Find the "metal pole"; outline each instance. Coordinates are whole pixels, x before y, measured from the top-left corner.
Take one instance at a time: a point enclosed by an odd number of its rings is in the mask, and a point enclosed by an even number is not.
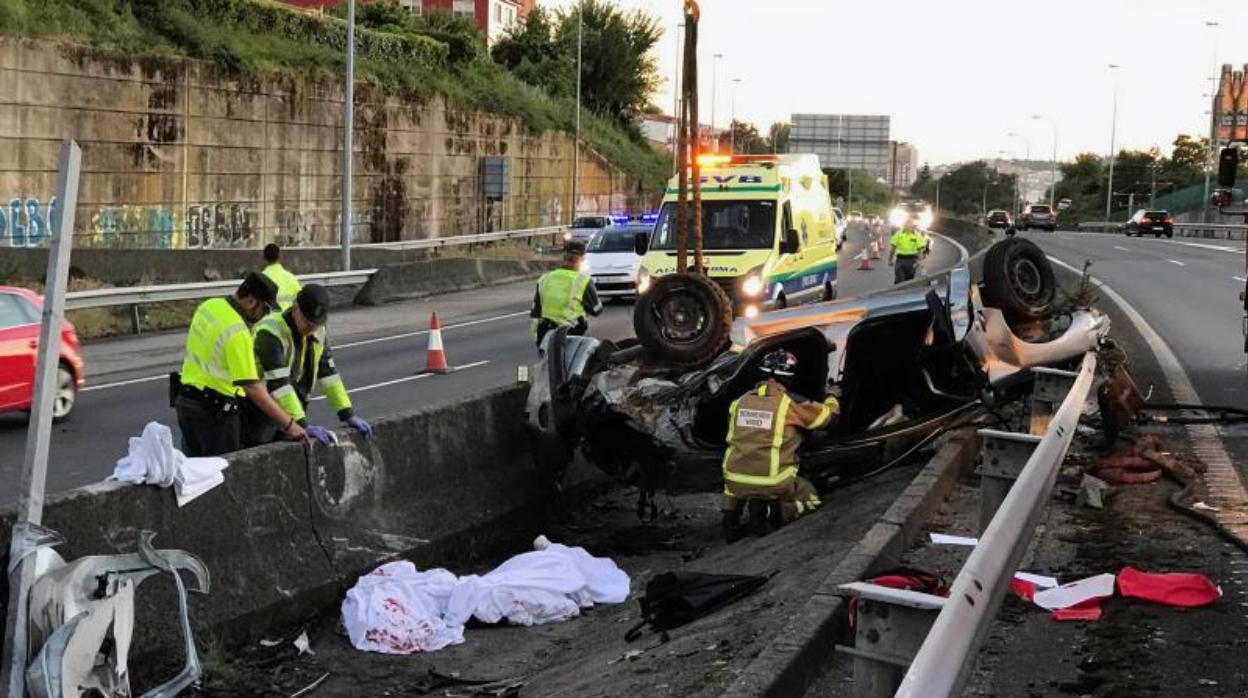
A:
[[[1113,188],[1113,182],[1115,159],[1116,137],[1116,121],[1118,102],[1118,82],[1115,75],[1114,86],[1112,119],[1111,122],[1111,136],[1106,203],[1106,221],[1110,221],[1111,217]],[[1113,70],[1119,67],[1111,63],[1108,67]]]
[[[718,153],[720,148],[720,140],[719,135],[716,129],[716,113],[717,99],[716,95],[718,82],[717,79],[717,69],[719,60],[723,57],[722,53],[713,54],[712,102],[711,103],[711,130],[712,136],[715,140],[714,145],[714,152]]]
[[[77,201],[82,152],[75,141],[67,141],[61,146],[57,189],[59,221],[54,221],[50,243],[34,384],[24,460],[20,477],[18,509],[10,544],[10,561],[17,561],[10,582],[4,640],[5,660],[0,670],[0,684],[6,687],[5,695],[16,697],[25,696],[24,682],[28,647],[27,629],[28,609],[25,602],[34,579],[33,559],[22,559],[22,537],[17,533],[27,525],[40,525],[42,521],[49,447],[65,298]]]
[[[736,125],[735,106],[736,102],[737,86],[741,83],[741,78],[732,78],[731,112],[730,129],[730,154],[736,154],[736,143],[735,139],[736,131],[735,127]]]
[[[1205,21],[1206,27],[1212,28],[1214,33],[1213,50],[1213,64],[1210,82],[1211,103],[1209,120],[1210,148],[1206,155],[1204,185],[1204,195],[1202,201],[1202,221],[1206,220],[1205,209],[1208,207],[1212,167],[1216,159],[1218,144],[1216,119],[1220,97],[1219,90],[1214,89],[1218,82],[1218,34],[1216,28],[1220,26],[1218,21]]]
[[[354,58],[355,0],[348,1],[346,61],[344,95],[343,128],[342,185],[340,240],[342,254],[342,269],[346,271],[351,269],[351,231],[353,218],[352,203],[352,176],[353,166]]]
[[[577,45],[576,107],[573,178],[571,185],[571,192],[572,200],[570,210],[571,214],[569,224],[574,222],[577,211],[580,170],[579,165],[579,148],[581,133],[582,71],[583,65],[582,61],[583,35],[583,3],[577,7],[578,22]]]
[[[935,197],[935,211],[939,212],[940,208],[940,193],[941,183],[943,176],[937,178],[936,182]]]

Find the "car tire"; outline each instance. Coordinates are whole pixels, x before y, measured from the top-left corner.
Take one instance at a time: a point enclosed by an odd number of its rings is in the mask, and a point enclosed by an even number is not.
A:
[[[1056,298],[1056,283],[1052,266],[1042,250],[1030,240],[1017,238],[996,243],[985,254],[983,266],[983,284],[982,293],[985,303],[1002,311],[1009,322],[1024,322],[1041,318],[1051,312]]]
[[[55,393],[52,412],[53,422],[60,422],[69,418],[72,414],[77,395],[77,384],[74,374],[62,363],[57,369]]]
[[[731,302],[723,289],[708,277],[694,273],[684,274],[670,274],[657,278],[649,291],[640,297],[635,307],[633,321],[636,337],[652,357],[682,367],[703,366],[728,347],[732,318]]]
[[[1173,238],[1173,231],[1167,231],[1164,235],[1168,238]]]
[[[825,282],[822,300],[826,302],[836,300],[837,298],[837,287],[830,282]]]

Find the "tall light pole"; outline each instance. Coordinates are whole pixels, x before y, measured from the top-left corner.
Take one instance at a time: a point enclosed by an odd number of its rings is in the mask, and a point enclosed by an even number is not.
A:
[[[352,208],[353,136],[353,108],[355,0],[349,0],[347,18],[346,64],[345,71],[343,124],[342,190],[340,238],[343,271],[351,270],[351,232],[353,215]]]
[[[1014,181],[1014,205],[1011,207],[1015,209],[1015,217],[1021,215],[1021,200],[1019,194],[1019,176],[1015,174]],[[998,158],[1005,156],[1012,156],[1014,155],[1005,150],[998,151]]]
[[[1111,215],[1113,192],[1113,181],[1116,152],[1116,122],[1118,103],[1118,79],[1115,72],[1114,77],[1113,106],[1111,124],[1111,135],[1106,202],[1106,221],[1110,221]],[[1112,63],[1107,66],[1112,71],[1116,71],[1120,66]]]
[[[1026,156],[1026,164],[1022,171],[1028,173],[1030,172],[1029,168],[1029,164],[1031,160],[1031,153],[1028,139],[1020,133],[1016,132],[1009,132],[1007,136],[1020,139],[1024,144]],[[1020,175],[1016,175],[1016,191],[1018,191],[1017,181],[1022,177]],[[1022,202],[1020,196],[1018,200],[1020,215]]]
[[[583,1],[577,8],[578,25],[577,38],[576,110],[575,123],[574,156],[574,164],[573,177],[571,185],[571,200],[569,224],[574,223],[577,210],[579,178],[580,174],[579,161],[579,149],[581,134],[582,69],[583,27]]]
[[[733,86],[732,90],[731,105],[730,138],[730,154],[736,154],[735,129],[736,120],[735,115],[735,105],[737,86],[743,81],[739,78],[733,78],[731,82]]]
[[[1215,122],[1218,106],[1219,96],[1217,88],[1218,72],[1218,33],[1219,21],[1205,21],[1205,26],[1213,32],[1213,64],[1211,78],[1210,94],[1205,96],[1209,98],[1211,104],[1208,123],[1209,133],[1209,149],[1204,168],[1204,195],[1202,201],[1202,206],[1207,206],[1209,199],[1211,173],[1218,149],[1217,126]]]
[[[1057,155],[1058,129],[1055,121],[1051,118],[1040,115],[1033,115],[1032,120],[1044,120],[1048,122],[1053,131],[1052,148],[1051,177],[1051,181],[1049,203],[1051,207],[1055,205],[1055,193],[1057,178]]]
[[[717,69],[719,60],[723,58],[723,53],[715,53],[713,57],[712,96],[711,103],[711,128],[712,136],[715,140],[714,152],[718,153],[720,148],[720,139],[716,127],[717,83]]]

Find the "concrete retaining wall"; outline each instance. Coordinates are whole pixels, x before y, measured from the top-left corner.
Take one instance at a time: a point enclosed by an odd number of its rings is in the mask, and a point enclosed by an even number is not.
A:
[[[340,172],[343,99],[341,80],[320,74],[252,78],[229,75],[211,63],[172,57],[134,57],[78,44],[0,36],[0,203],[0,246],[45,245],[52,216],[59,141],[74,137],[83,147],[83,169],[75,226],[75,247],[188,249],[211,248],[255,248],[272,241],[291,246],[337,244],[342,213]],[[354,166],[351,229],[355,243],[386,242],[565,223],[571,204],[574,138],[560,131],[535,132],[517,120],[460,108],[436,97],[423,101],[398,97],[357,81],[355,96]],[[582,150],[577,211],[623,210],[637,204],[638,184],[593,151]],[[485,200],[481,172],[487,156],[510,160],[509,193],[502,200]]]
[[[532,278],[558,265],[556,261],[514,261],[459,258],[444,259],[382,266],[355,296],[355,304],[376,305],[401,299],[450,292]]]
[[[231,644],[339,602],[343,588],[381,559],[404,556],[421,567],[461,566],[532,538],[547,508],[544,494],[537,485],[522,413],[527,387],[504,388],[451,405],[378,420],[371,444],[343,432],[343,446],[335,449],[276,444],[233,454],[224,484],[179,510],[172,492],[153,487],[100,484],[56,496],[45,507],[44,524],[63,533],[69,542],[58,549],[65,558],[133,551],[139,530],[155,530],[157,547],[185,549],[203,558],[212,575],[212,593],[193,598],[192,612],[202,647],[215,640]],[[151,579],[139,589],[135,655],[153,654],[178,662],[174,601],[168,577]],[[604,483],[585,468],[574,469],[573,489],[595,488]],[[8,541],[13,514],[0,514],[0,540]]]

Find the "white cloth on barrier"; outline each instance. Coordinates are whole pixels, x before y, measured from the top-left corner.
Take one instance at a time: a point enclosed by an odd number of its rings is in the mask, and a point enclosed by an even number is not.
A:
[[[167,488],[174,487],[178,506],[181,507],[224,482],[223,470],[228,466],[228,461],[218,457],[189,458],[174,447],[172,433],[169,427],[157,422],[148,422],[140,437],[130,437],[128,454],[117,461],[112,479],[135,484],[149,484]]]
[[[342,618],[353,646],[360,650],[397,654],[436,650],[463,641],[463,626],[472,618],[489,625],[505,620],[514,625],[538,625],[568,620],[597,603],[616,604],[628,599],[631,580],[611,559],[594,557],[585,550],[552,543],[540,536],[536,543],[538,550],[517,555],[486,574],[457,577],[442,568],[420,572],[409,561],[389,563],[360,578],[347,594],[342,607]]]

